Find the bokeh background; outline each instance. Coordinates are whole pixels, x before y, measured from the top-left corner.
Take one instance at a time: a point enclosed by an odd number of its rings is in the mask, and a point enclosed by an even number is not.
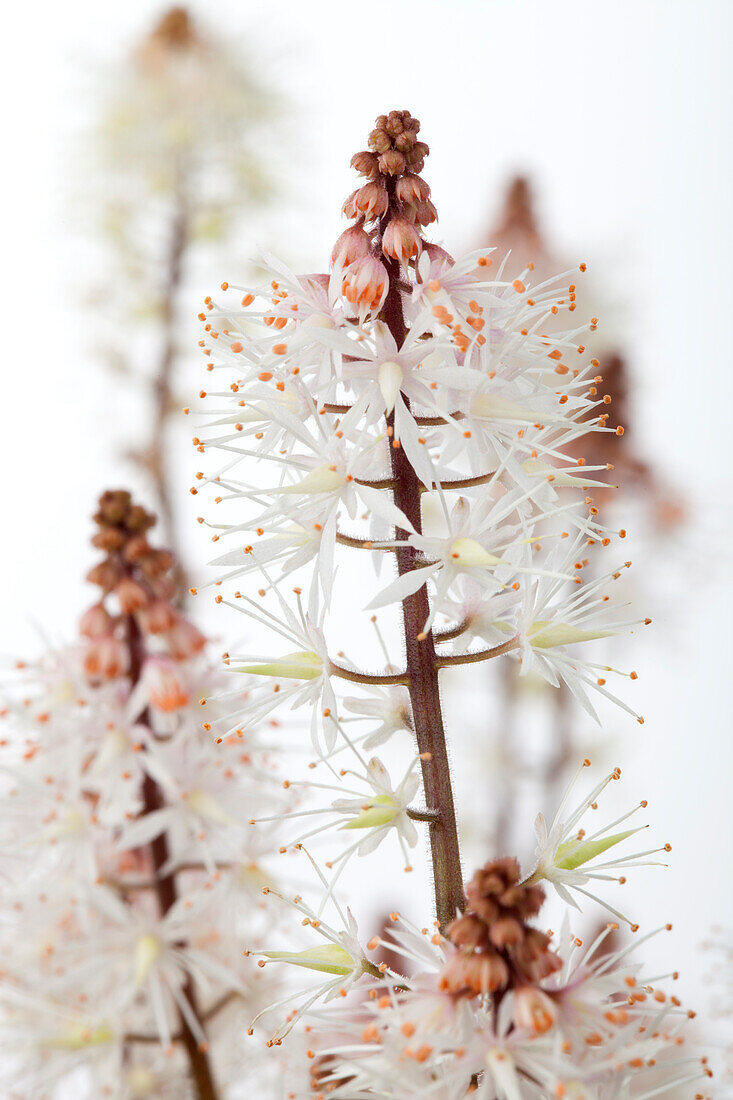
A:
[[[195,317],[203,297],[222,281],[242,279],[256,246],[268,247],[303,271],[323,270],[341,225],[340,204],[354,185],[349,163],[380,111],[405,107],[420,118],[431,152],[426,171],[441,220],[432,238],[454,252],[492,242],[488,231],[500,223],[508,183],[517,173],[529,179],[546,247],[561,262],[588,264],[589,296],[609,346],[622,349],[628,366],[629,418],[635,454],[654,469],[654,486],[641,482],[628,497],[628,553],[635,565],[631,594],[655,624],[623,650],[623,663],[640,671],[632,702],[647,718],[643,728],[610,712],[599,759],[624,769],[623,805],[647,797],[655,839],[673,844],[669,868],[639,872],[626,888],[625,910],[643,911],[645,928],[672,918],[676,929],[647,953],[680,969],[681,993],[702,1011],[711,999],[706,977],[714,961],[700,949],[713,923],[733,924],[729,637],[731,632],[729,411],[731,390],[729,257],[733,243],[731,130],[733,5],[727,0],[597,0],[593,3],[552,0],[373,0],[369,5],[281,0],[276,6],[215,0],[189,8],[203,31],[225,40],[265,93],[274,114],[256,137],[275,196],[198,256],[185,273],[179,335],[183,368],[175,386],[185,404],[200,384]],[[4,18],[3,65],[3,296],[4,311],[1,650],[6,657],[39,650],[41,637],[67,639],[86,600],[88,514],[101,489],[126,483],[151,496],[146,476],[123,456],[140,442],[146,415],[144,394],[109,371],[105,330],[109,267],[94,232],[95,212],[108,183],[89,146],[104,98],[113,92],[125,59],[162,13],[154,0],[102,5],[72,0],[60,6],[13,5]],[[189,571],[202,578],[211,549],[188,490],[195,465],[187,446],[192,427],[180,418],[168,443]],[[457,714],[475,714],[466,735],[477,750],[476,706],[491,725],[492,699],[474,685],[455,684]],[[408,892],[396,862],[391,892],[405,906],[428,887],[418,873]],[[207,604],[199,610],[222,639],[242,629]],[[489,793],[466,788],[465,803],[480,820]],[[380,898],[359,896],[358,879],[351,877],[355,908],[376,912]],[[454,731],[454,753],[461,758],[461,729]],[[526,820],[527,851],[531,847],[531,813]]]

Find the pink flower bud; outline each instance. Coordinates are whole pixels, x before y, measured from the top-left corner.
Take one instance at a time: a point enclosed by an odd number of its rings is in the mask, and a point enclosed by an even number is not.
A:
[[[303,288],[310,292],[313,288],[318,288],[327,293],[329,288],[330,280],[330,275],[323,273],[312,273],[299,276],[298,280]]]
[[[379,167],[381,172],[386,175],[397,175],[405,169],[406,163],[404,155],[396,149],[391,149],[379,155]]]
[[[342,292],[347,301],[360,310],[376,312],[381,308],[387,293],[389,282],[387,270],[380,260],[370,254],[356,261],[344,272]]]
[[[371,149],[377,153],[382,153],[388,150],[391,146],[391,138],[383,129],[379,128],[372,131],[369,136],[368,143]]]
[[[168,648],[170,656],[176,660],[187,660],[200,652],[206,644],[206,637],[192,623],[181,617],[177,617],[168,634]]]
[[[411,203],[428,200],[430,194],[430,190],[429,186],[420,176],[408,173],[399,180],[396,185],[396,196],[401,202]]]
[[[419,255],[422,245],[420,236],[408,219],[402,216],[393,217],[387,226],[383,237],[382,248],[385,255],[404,262]]]
[[[358,191],[354,191],[345,201],[342,207],[342,210],[345,216],[350,219],[357,217],[358,213],[355,201]]]
[[[87,648],[84,655],[83,664],[85,673],[91,678],[95,679],[99,678],[114,679],[122,675],[127,671],[129,663],[129,657],[127,649],[124,643],[110,634],[106,636],[94,639]]]
[[[123,614],[130,614],[146,606],[148,602],[148,595],[145,589],[137,582],[128,576],[119,581],[115,588],[115,593],[118,599]]]
[[[178,666],[170,659],[163,657],[153,657],[146,660],[143,669],[142,679],[146,687],[149,701],[153,707],[163,712],[168,713],[186,706],[190,700],[190,696]]]
[[[336,243],[332,252],[331,261],[333,266],[346,267],[350,264],[368,254],[371,248],[371,240],[360,224],[351,227],[341,234]]]
[[[416,214],[415,220],[422,226],[426,226],[437,220],[437,211],[431,200],[420,200],[415,204]]]
[[[424,246],[430,260],[431,264],[453,266],[455,262],[454,258],[444,249],[439,246],[432,243],[426,242]]]
[[[105,608],[103,604],[99,603],[89,608],[81,618],[80,627],[81,634],[90,638],[95,639],[111,633],[114,621]]]
[[[176,614],[168,600],[156,599],[146,607],[140,609],[137,616],[140,627],[146,634],[160,634],[170,629],[176,621]]]
[[[377,218],[382,216],[388,208],[388,196],[384,187],[379,182],[369,182],[357,191],[354,197],[354,205],[358,211],[370,217]]]
[[[354,155],[351,160],[351,166],[360,174],[372,179],[376,178],[379,173],[378,160],[377,156],[373,153],[368,151],[363,151]]]
[[[415,133],[410,130],[405,130],[394,138],[394,145],[396,149],[404,154],[408,152],[413,148],[416,141]]]
[[[509,981],[510,975],[509,967],[503,958],[496,952],[480,953],[467,953],[460,951],[450,956],[441,972],[439,982],[440,988],[457,995],[485,995],[490,992],[505,988]]]
[[[542,1034],[550,1030],[554,1023],[557,1015],[556,1008],[550,997],[536,987],[526,986],[514,990],[514,1021],[517,1027]]]

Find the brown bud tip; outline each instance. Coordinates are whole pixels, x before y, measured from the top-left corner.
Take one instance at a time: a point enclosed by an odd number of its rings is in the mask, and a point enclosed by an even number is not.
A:
[[[358,153],[352,159],[352,165],[357,171],[371,179],[375,179],[379,174],[386,176],[398,176],[404,172],[409,164],[415,172],[421,171],[430,148],[423,142],[418,141],[416,136],[420,128],[420,122],[411,116],[409,111],[392,110],[388,115],[379,115],[368,139],[369,151]]]
[[[187,10],[182,7],[172,7],[161,18],[151,34],[151,39],[161,45],[179,49],[190,45],[196,38],[193,25]]]
[[[522,885],[517,860],[507,858],[490,862],[476,873],[467,887],[467,911],[448,926],[444,933],[457,949],[457,954],[450,958],[441,977],[444,987],[459,996],[471,996],[512,985],[535,984],[559,968],[561,961],[551,948],[549,936],[527,924],[527,919],[538,911],[544,898],[541,887]]]

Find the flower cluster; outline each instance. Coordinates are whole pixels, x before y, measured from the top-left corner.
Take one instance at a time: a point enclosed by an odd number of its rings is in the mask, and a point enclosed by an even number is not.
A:
[[[0,853],[4,878],[2,917],[3,970],[0,985],[0,1073],[3,1095],[55,1096],[72,1082],[79,1097],[189,1097],[195,1080],[224,1081],[238,1061],[238,1039],[253,1012],[273,998],[273,986],[240,952],[244,913],[250,943],[272,922],[260,889],[269,880],[262,863],[267,837],[248,828],[249,815],[284,800],[267,751],[254,729],[216,749],[201,727],[199,698],[221,678],[205,655],[206,638],[172,602],[174,557],[148,540],[154,517],[121,490],[101,496],[92,542],[104,555],[88,574],[100,597],[82,616],[80,641],[19,667],[7,687],[3,718]]]
[[[251,815],[255,832],[280,818],[288,845],[305,854],[319,881],[320,905],[277,892],[321,941],[302,950],[272,944],[259,953],[262,967],[284,962],[319,974],[316,984],[282,999],[294,1006],[269,1041],[277,1046],[301,1016],[308,1015],[312,1073],[291,1094],[361,1098],[476,1095],[493,1100],[556,1096],[650,1096],[706,1074],[703,1064],[676,1055],[686,1014],[619,954],[600,950],[610,928],[587,950],[565,931],[559,942],[534,925],[548,882],[572,906],[594,880],[623,881],[626,868],[649,863],[650,850],[620,857],[607,853],[637,831],[617,828],[629,815],[588,834],[580,823],[616,770],[573,810],[563,802],[550,828],[539,818],[536,868],[524,878],[515,859],[492,860],[464,888],[440,686],[443,669],[498,660],[518,661],[521,676],[534,670],[553,686],[565,685],[595,717],[592,695],[620,702],[606,685],[615,670],[593,658],[594,642],[634,629],[639,622],[613,603],[613,588],[629,561],[593,567],[626,532],[603,524],[593,493],[609,487],[608,464],[584,461],[581,439],[614,433],[598,362],[586,350],[598,319],[575,324],[576,286],[573,272],[533,284],[532,264],[511,280],[489,249],[456,260],[423,236],[437,215],[422,173],[428,150],[409,111],[383,114],[352,164],[367,181],[344,204],[351,224],[335,244],[328,273],[298,276],[273,257],[264,257],[265,279],[258,285],[221,286],[237,298],[205,302],[201,346],[211,380],[199,393],[207,408],[193,446],[220,456],[217,466],[196,472],[195,495],[212,486],[217,520],[200,518],[229,549],[216,559],[215,600],[243,613],[250,632],[263,638],[251,653],[228,653],[224,662],[235,686],[248,677],[249,690],[212,699],[221,711],[210,727],[221,740],[284,709],[309,730],[315,775],[285,781],[300,801],[285,814]],[[341,907],[335,888],[347,860],[396,841],[406,860],[420,825],[429,832],[436,900],[436,931],[423,933],[404,925],[362,947],[353,916]],[[375,625],[381,668],[358,656],[360,612]],[[403,975],[370,953],[385,946],[423,972]],[[320,1010],[318,1002],[342,996],[355,1005],[353,1019]],[[397,738],[402,740],[400,773],[383,763]],[[349,623],[344,643],[332,638],[336,616]],[[386,638],[373,612],[380,607],[392,617]],[[402,660],[393,658],[390,642],[400,626]],[[335,846],[319,861],[316,844]],[[379,744],[380,758],[363,755]]]
[[[603,1100],[631,1096],[649,1097],[692,1086],[711,1075],[704,1060],[685,1054],[682,1030],[688,1017],[676,997],[647,981],[640,965],[628,960],[628,949],[607,950],[606,943],[616,926],[609,926],[588,946],[564,928],[558,953],[542,952],[551,975],[529,981],[522,974],[498,1000],[477,989],[454,992],[444,978],[456,968],[455,951],[438,933],[414,928],[394,913],[395,927],[383,942],[411,960],[418,970],[408,982],[387,976],[378,994],[366,1000],[359,1012],[340,1022],[338,1042],[318,1048],[312,1096],[349,1100],[409,1100],[416,1096],[434,1096],[444,1100],[456,1100],[471,1095],[483,1100],[516,1100],[572,1097],[576,1100]]]
[[[537,914],[544,900],[542,887],[521,883],[518,862],[510,857],[490,863],[476,873],[466,889],[467,901],[466,911],[447,927],[446,936],[457,949],[441,977],[442,987],[458,996],[484,995],[516,986],[520,987],[536,985],[562,965],[560,959],[550,948],[550,937],[528,924],[528,919]]]

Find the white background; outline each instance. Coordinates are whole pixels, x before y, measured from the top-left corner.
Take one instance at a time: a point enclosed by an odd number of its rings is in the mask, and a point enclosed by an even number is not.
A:
[[[588,261],[634,369],[637,417],[644,453],[691,504],[684,532],[639,562],[637,584],[642,592],[662,576],[663,598],[655,598],[655,627],[634,643],[634,661],[642,676],[634,700],[647,719],[618,742],[628,801],[647,796],[656,837],[673,843],[670,869],[639,872],[629,900],[644,910],[644,927],[673,918],[675,930],[658,951],[681,969],[683,992],[701,1008],[709,997],[701,978],[709,963],[697,948],[712,922],[732,923],[730,782],[733,759],[729,700],[731,609],[725,515],[730,501],[729,424],[731,396],[729,255],[731,248],[731,37],[733,5],[725,0],[455,1],[251,4],[218,0],[200,9],[204,23],[263,65],[260,76],[290,100],[294,172],[279,225],[264,221],[261,229],[310,271],[323,269],[340,224],[340,203],[354,185],[348,163],[378,112],[404,106],[420,118],[432,151],[426,170],[441,217],[438,235],[454,252],[477,243],[496,211],[501,185],[514,170],[528,172],[536,182],[544,222],[564,255]],[[2,506],[0,652],[12,654],[36,647],[36,624],[58,639],[70,635],[87,598],[81,576],[90,563],[87,516],[100,489],[131,480],[111,441],[126,431],[114,388],[92,355],[95,317],[83,299],[95,277],[79,263],[80,215],[72,199],[85,171],[79,137],[94,115],[96,82],[159,14],[152,0],[131,0],[115,5],[69,0],[55,5],[12,4],[3,16],[3,219]],[[191,556],[203,564],[207,553],[191,521]],[[242,262],[259,233],[254,225],[241,245]],[[192,514],[185,473],[179,488],[182,507]],[[191,314],[210,287],[192,293]]]

